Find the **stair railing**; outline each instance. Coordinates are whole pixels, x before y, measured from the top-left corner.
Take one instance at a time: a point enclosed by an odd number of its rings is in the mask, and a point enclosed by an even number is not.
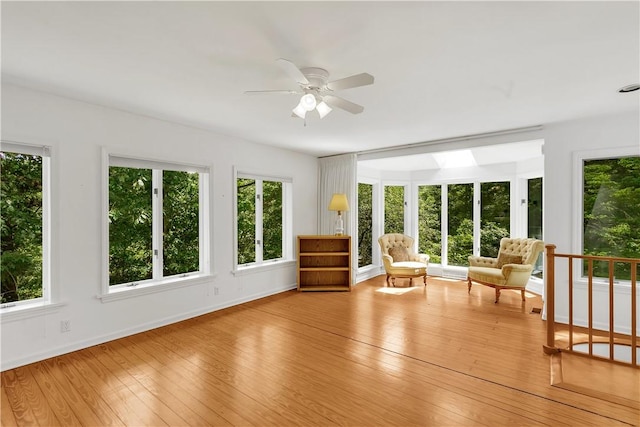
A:
[[[545,354],[565,352],[635,367],[640,367],[638,359],[637,302],[637,273],[640,259],[555,253],[556,246],[548,243],[545,247],[546,258],[545,277],[546,320],[547,324],[546,343],[543,347]],[[616,263],[630,263],[630,295],[631,301],[630,334],[616,332],[614,323],[615,305],[614,269]],[[608,331],[594,328],[594,288],[593,265],[594,261],[607,262],[609,274],[608,283],[609,294],[608,309]],[[588,316],[586,328],[574,324],[574,260],[584,260],[587,264],[587,292]],[[563,258],[568,260],[568,324],[556,323],[555,318],[556,303],[555,298],[555,263],[557,258]],[[574,350],[574,334],[587,335],[588,353]],[[630,345],[631,355],[630,361],[614,358],[616,345]],[[556,334],[559,326],[567,329],[568,343],[557,344]],[[604,344],[608,345],[608,358],[594,354],[594,343],[598,345]],[[598,342],[594,342],[594,338],[598,338]]]

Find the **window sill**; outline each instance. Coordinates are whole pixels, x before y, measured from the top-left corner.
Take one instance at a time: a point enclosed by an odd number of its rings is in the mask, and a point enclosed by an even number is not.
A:
[[[270,270],[279,269],[286,267],[296,266],[296,260],[283,260],[281,261],[277,261],[250,266],[244,267],[238,267],[234,270],[231,271],[234,276],[240,276],[257,273]]]
[[[104,303],[160,292],[178,289],[184,287],[193,286],[209,282],[215,277],[215,274],[202,274],[196,276],[181,278],[174,278],[168,281],[147,283],[141,284],[134,287],[128,287],[124,286],[119,288],[111,289],[109,293],[96,295]]]
[[[56,312],[62,307],[66,305],[66,303],[58,302],[59,303],[44,302],[40,301],[40,302],[31,303],[16,305],[18,306],[4,308],[0,310],[0,322],[2,323],[25,319],[44,315]]]

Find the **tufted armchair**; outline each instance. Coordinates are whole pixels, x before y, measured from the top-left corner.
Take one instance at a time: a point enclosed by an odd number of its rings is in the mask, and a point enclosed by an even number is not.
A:
[[[381,250],[383,263],[385,268],[387,285],[389,285],[389,280],[391,277],[393,287],[395,284],[395,278],[409,278],[411,287],[413,278],[418,277],[422,277],[426,287],[426,279],[429,256],[424,254],[416,254],[413,249],[414,239],[403,234],[392,233],[382,235],[378,240]]]
[[[474,282],[495,288],[495,303],[499,302],[501,289],[512,289],[521,291],[522,301],[525,301],[525,289],[537,258],[544,249],[544,242],[535,239],[525,238],[502,238],[497,258],[474,256],[469,256],[468,283],[468,290],[470,293],[472,282]]]

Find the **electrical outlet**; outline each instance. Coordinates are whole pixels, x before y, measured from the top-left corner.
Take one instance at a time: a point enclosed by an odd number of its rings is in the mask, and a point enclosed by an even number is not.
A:
[[[70,330],[70,320],[62,320],[60,323],[60,328],[62,333],[69,332]]]
[[[214,295],[219,295],[219,289],[218,287],[214,287]]]

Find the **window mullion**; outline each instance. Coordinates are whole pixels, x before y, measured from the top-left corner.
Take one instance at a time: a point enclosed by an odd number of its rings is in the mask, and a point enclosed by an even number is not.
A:
[[[152,186],[153,190],[152,199],[152,224],[153,270],[153,279],[159,279],[163,277],[163,190],[162,180],[163,176],[163,171],[158,169],[153,169],[152,174]]]
[[[481,251],[481,211],[482,207],[481,192],[481,183],[476,181],[473,185],[473,229],[473,248],[472,250],[474,254],[479,256]]]
[[[256,180],[256,190],[255,213],[255,233],[256,239],[255,243],[256,253],[256,262],[260,264],[263,260],[263,250],[264,246],[263,235],[263,201],[264,197],[263,192],[263,180]]]

